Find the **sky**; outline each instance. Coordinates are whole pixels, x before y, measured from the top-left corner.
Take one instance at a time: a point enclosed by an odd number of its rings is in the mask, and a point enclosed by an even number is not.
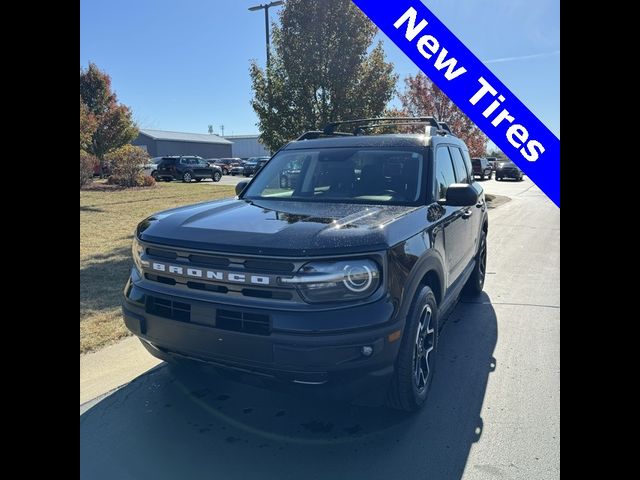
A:
[[[91,61],[111,76],[113,88],[121,102],[132,108],[136,122],[143,128],[199,133],[207,133],[209,124],[214,125],[214,133],[220,134],[224,124],[224,135],[258,134],[257,118],[250,105],[252,95],[249,74],[250,61],[254,59],[264,67],[265,57],[264,11],[250,12],[247,8],[262,2],[255,0],[80,0],[80,67],[86,67]],[[560,73],[559,0],[422,0],[439,18],[555,135],[560,136]],[[388,61],[393,62],[400,77],[398,87],[402,89],[404,76],[417,74],[418,68],[384,34],[379,33],[377,39],[382,40]],[[277,13],[282,7],[270,8],[271,21],[277,21]]]

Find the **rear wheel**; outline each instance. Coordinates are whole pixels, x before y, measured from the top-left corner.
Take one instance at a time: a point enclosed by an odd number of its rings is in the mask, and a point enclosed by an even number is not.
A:
[[[156,170],[154,170],[151,174],[151,175],[154,179],[154,180],[158,181],[159,180],[158,175]]]
[[[192,180],[192,175],[190,172],[186,172],[183,174],[182,181],[186,183],[190,183]]]
[[[475,266],[464,288],[465,292],[470,295],[479,295],[483,290],[486,273],[487,252],[486,239],[486,233],[483,229],[481,236],[478,251],[475,258],[476,262]]]
[[[213,173],[212,178],[214,182],[219,182],[222,176],[220,172],[217,171]]]
[[[480,181],[485,180],[485,176],[484,173],[481,173],[480,176],[480,180],[482,180]]]
[[[387,404],[393,408],[408,411],[414,411],[420,408],[426,399],[433,378],[438,339],[438,308],[435,296],[430,286],[423,286],[416,294],[406,320],[402,342],[396,363],[395,371],[387,398]]]

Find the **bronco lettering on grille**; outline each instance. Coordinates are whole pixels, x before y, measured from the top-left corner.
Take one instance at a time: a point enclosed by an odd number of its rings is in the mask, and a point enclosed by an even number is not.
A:
[[[194,278],[202,278],[212,280],[249,284],[262,285],[266,286],[271,284],[271,277],[267,275],[261,275],[232,272],[185,267],[176,265],[166,264],[158,262],[152,262],[151,266],[154,271]]]

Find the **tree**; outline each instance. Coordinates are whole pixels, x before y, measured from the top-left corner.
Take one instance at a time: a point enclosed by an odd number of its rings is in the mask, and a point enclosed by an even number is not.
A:
[[[472,157],[484,156],[487,142],[487,137],[431,80],[422,73],[419,73],[415,76],[408,76],[405,80],[405,91],[399,95],[403,108],[403,114],[411,116],[434,116],[436,120],[446,122],[454,134],[463,140],[466,144]]]
[[[129,107],[118,103],[117,96],[111,89],[111,80],[109,76],[98,68],[94,63],[90,63],[87,69],[80,68],[81,131],[81,144],[83,134],[82,103],[86,112],[87,118],[93,118],[95,122],[95,128],[91,135],[91,140],[86,146],[87,151],[97,157],[100,162],[101,171],[103,170],[105,155],[110,152],[132,141],[138,134],[138,129],[132,118],[132,113]]]
[[[80,151],[86,151],[90,147],[95,129],[96,131],[97,123],[95,117],[89,110],[89,109],[80,97]]]
[[[393,72],[393,64],[386,62],[381,41],[368,53],[377,29],[374,24],[349,0],[288,0],[280,13],[280,26],[273,26],[273,49],[268,70],[261,69],[253,61],[250,72],[254,94],[252,105],[258,116],[262,141],[272,152],[305,131],[319,128],[330,121],[377,116],[381,114],[394,93],[397,76]]]

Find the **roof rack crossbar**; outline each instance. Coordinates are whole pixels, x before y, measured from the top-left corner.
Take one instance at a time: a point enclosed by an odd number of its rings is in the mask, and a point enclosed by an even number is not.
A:
[[[297,141],[309,139],[315,139],[319,138],[323,136],[351,136],[354,134],[343,132],[338,132],[327,134],[323,131],[308,131],[296,138],[296,142]]]
[[[376,122],[384,121],[393,123],[398,122],[414,121],[420,123],[428,123],[439,130],[441,127],[435,118],[430,116],[424,116],[422,117],[384,117],[360,119],[335,122],[331,122],[324,127],[323,132],[324,134],[329,135],[334,134],[336,127],[349,124],[370,124]]]

